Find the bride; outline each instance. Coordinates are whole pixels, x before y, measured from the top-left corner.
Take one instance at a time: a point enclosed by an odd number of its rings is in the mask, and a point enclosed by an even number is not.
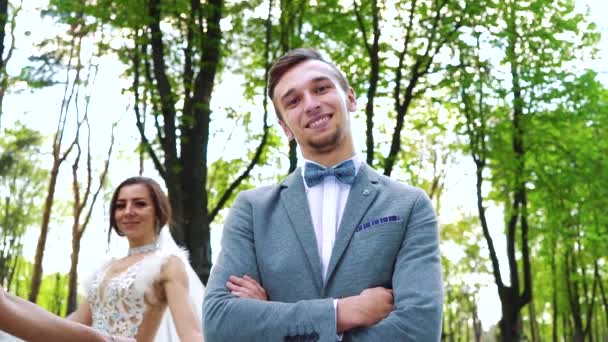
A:
[[[171,211],[168,199],[157,182],[147,177],[131,177],[122,182],[114,192],[110,206],[110,235],[112,230],[128,239],[129,251],[126,257],[111,260],[92,276],[86,287],[87,299],[68,319],[90,326],[100,331],[111,335],[134,338],[138,341],[202,341],[202,317],[203,285],[190,266],[186,252],[176,245],[167,229],[162,229],[171,219]]]
[[[175,244],[168,230],[163,228],[172,218],[168,199],[157,182],[146,177],[132,177],[122,182],[114,192],[110,206],[110,234],[113,229],[118,235],[127,237],[130,248],[126,257],[109,261],[92,276],[87,286],[87,300],[65,320],[51,314],[34,304],[9,294],[0,287],[0,329],[28,341],[37,342],[72,341],[77,342],[128,342],[132,341],[145,342],[203,341],[202,330],[202,311],[204,287],[189,264],[186,252]],[[268,300],[265,291],[256,280],[246,275],[240,276],[234,275],[227,285],[234,297],[262,300]]]

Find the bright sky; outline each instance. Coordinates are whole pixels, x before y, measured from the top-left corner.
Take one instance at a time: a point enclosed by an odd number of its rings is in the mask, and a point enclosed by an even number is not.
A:
[[[119,77],[125,68],[113,57],[108,56],[99,61],[102,68],[98,74],[92,94],[90,108],[91,121],[95,123],[92,138],[98,154],[103,155],[107,147],[111,123],[119,120],[117,148],[120,153],[120,158],[115,154],[110,167],[112,174],[112,183],[116,184],[125,177],[136,174],[138,169],[137,156],[133,151],[138,141],[134,127],[132,110],[128,107],[131,100],[121,92],[128,87],[128,81]],[[55,129],[63,92],[59,86],[31,93],[28,89],[14,90],[5,97],[2,127],[9,127],[18,119],[30,127],[49,134]],[[58,30],[50,21],[33,14],[37,8],[46,8],[46,0],[29,0],[24,2],[24,11],[17,23],[17,48],[8,66],[9,73],[16,76],[28,58],[36,52],[32,47],[34,43]],[[445,198],[443,204],[441,221],[448,222],[454,220],[462,209],[474,212],[475,208],[474,178],[473,167],[467,158],[460,162],[447,173]],[[79,266],[80,280],[90,274],[107,256],[106,232],[108,224],[106,199],[102,199],[104,206],[100,206],[84,236]],[[43,266],[46,272],[68,272],[70,252],[70,221],[52,223]],[[608,12],[608,3],[604,0],[578,0],[577,5],[580,10],[589,5],[591,18],[596,22],[604,36],[600,44],[599,59],[586,67],[599,71],[601,79],[608,85],[608,23],[599,16]],[[500,305],[492,279],[488,274],[487,280],[489,285],[481,289],[480,300],[481,317],[485,328],[497,322],[500,317]],[[228,77],[217,89],[213,99],[217,106],[228,105],[234,98],[234,90],[238,85],[239,79]],[[58,185],[58,198],[67,200],[71,195],[70,188],[69,163],[62,167],[63,174]],[[39,231],[31,228],[26,235],[25,256],[32,260]],[[126,247],[125,241],[114,236],[110,251],[111,255],[123,255]],[[221,227],[213,227],[211,235],[214,260],[219,251],[219,239],[221,235]],[[505,260],[504,238],[498,230],[493,234],[498,252],[502,251],[501,262]],[[355,136],[364,137],[362,118],[354,121]],[[502,222],[501,213],[497,210],[489,210],[492,222]],[[155,171],[148,164],[145,175],[159,179]],[[361,150],[365,147],[364,140],[354,142]],[[442,250],[449,255],[458,255],[458,250]],[[229,131],[232,127],[226,126],[224,130]],[[217,155],[222,152],[214,149]]]

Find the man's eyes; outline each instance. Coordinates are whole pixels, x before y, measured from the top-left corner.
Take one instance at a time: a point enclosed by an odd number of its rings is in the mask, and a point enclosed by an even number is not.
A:
[[[330,87],[329,86],[323,85],[324,86],[320,86],[316,88],[316,92],[319,93],[323,93],[327,91]]]
[[[298,98],[294,98],[290,99],[286,101],[286,105],[287,107],[291,107],[298,103]]]
[[[313,92],[316,94],[324,94],[328,92],[331,87],[331,85],[323,84],[325,85],[319,85],[313,88]],[[296,96],[292,98],[288,98],[285,102],[285,107],[289,108],[293,107],[299,103],[299,96]]]

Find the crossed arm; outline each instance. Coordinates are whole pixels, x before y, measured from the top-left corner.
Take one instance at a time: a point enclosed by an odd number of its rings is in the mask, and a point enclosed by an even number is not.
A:
[[[443,298],[440,263],[437,220],[430,199],[420,190],[406,223],[406,231],[395,264],[392,282],[393,292],[380,288],[366,289],[357,296],[338,299],[336,317],[332,306],[322,300],[306,300],[290,304],[286,303],[235,301],[234,297],[247,298],[265,297],[265,293],[253,278],[259,278],[256,265],[249,263],[256,258],[253,246],[253,237],[249,228],[247,204],[237,199],[225,226],[223,246],[251,253],[238,259],[229,253],[225,254],[216,265],[216,278],[230,279],[226,284],[214,284],[211,278],[205,311],[207,333],[223,328],[213,322],[238,321],[247,317],[263,317],[255,322],[260,331],[248,331],[249,336],[260,336],[263,341],[269,329],[280,331],[294,322],[303,322],[323,332],[320,340],[331,340],[334,333],[344,333],[346,340],[357,341],[401,340],[406,341],[439,341],[441,333],[441,317]],[[240,325],[238,331],[220,331],[212,340],[234,339],[238,337],[230,334],[245,331],[248,325]],[[235,274],[248,274],[254,277],[236,277]],[[292,308],[301,314],[290,316]],[[272,339],[283,339],[280,335],[272,335]],[[232,297],[225,289],[231,290]],[[323,325],[325,319],[329,324]]]
[[[52,314],[32,303],[15,296],[6,293],[4,289],[0,288],[0,330],[1,330],[27,341],[36,342],[59,342],[63,341],[104,342],[110,341],[123,342],[135,341],[132,339],[107,336],[87,326],[66,320]]]
[[[251,220],[252,216],[250,204],[240,194],[232,208],[226,222],[222,239],[222,251],[207,285],[204,310],[205,327],[204,331],[206,339],[216,341],[230,341],[239,340],[258,341],[281,340],[290,335],[318,335],[319,340],[326,341],[335,339],[337,334],[352,328],[369,326],[381,320],[392,310],[392,296],[390,290],[379,288],[365,290],[359,295],[338,300],[336,312],[333,298],[299,300],[293,304],[273,301],[259,301],[254,292],[264,293],[255,280],[260,279],[256,259]],[[256,282],[248,287],[247,283]]]
[[[351,329],[371,326],[387,316],[393,309],[393,299],[392,290],[379,287],[363,290],[359,295],[338,299],[336,310],[336,324],[337,332],[341,334]],[[267,301],[268,299],[265,289],[254,279],[247,275],[240,277],[232,275],[226,285],[232,294],[240,298],[247,298]]]

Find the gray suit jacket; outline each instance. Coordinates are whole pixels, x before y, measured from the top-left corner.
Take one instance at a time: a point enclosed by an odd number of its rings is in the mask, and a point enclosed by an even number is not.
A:
[[[350,192],[332,252],[325,285],[322,279],[320,258],[300,168],[286,178],[281,184],[242,192],[237,198],[225,222],[220,255],[212,270],[206,290],[204,310],[204,332],[207,342],[226,341],[336,341],[336,319],[332,299],[355,295],[367,288],[381,286],[394,289],[395,310],[386,318],[372,327],[350,331],[343,335],[344,341],[440,341],[443,298],[437,220],[430,200],[422,190],[401,184],[377,173],[363,163]],[[225,288],[229,275],[252,275],[265,289],[269,297],[269,302],[247,299],[238,299]]]

